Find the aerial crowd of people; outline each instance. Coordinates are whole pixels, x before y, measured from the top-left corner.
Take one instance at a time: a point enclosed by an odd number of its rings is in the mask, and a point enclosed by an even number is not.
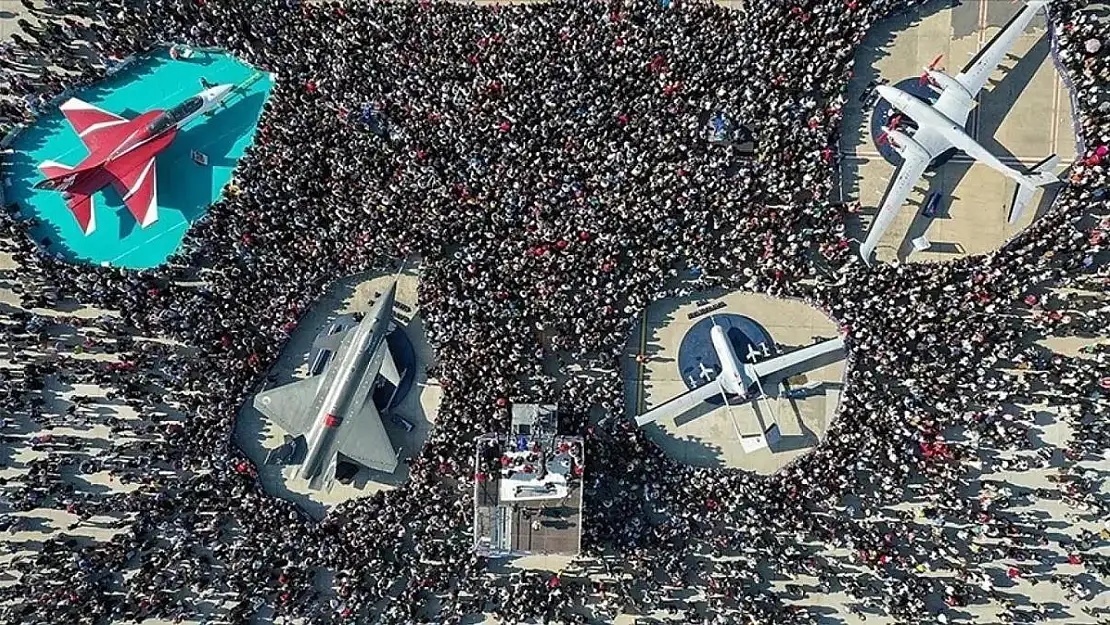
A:
[[[1094,464],[1110,445],[1110,344],[1096,340],[1109,326],[1107,243],[1110,237],[1106,151],[1110,140],[1110,57],[1105,25],[1078,0],[1053,1],[1051,21],[1061,66],[1075,94],[1077,127],[1084,147],[1049,209],[1000,251],[950,262],[864,266],[852,251],[853,210],[827,199],[836,183],[837,147],[858,45],[879,19],[922,3],[890,0],[798,0],[731,9],[700,0],[536,3],[479,7],[455,2],[308,2],[296,0],[24,0],[31,16],[0,50],[0,131],[32,123],[62,96],[105,78],[124,59],[169,45],[225,49],[276,78],[251,144],[227,192],[191,228],[180,251],[163,267],[140,271],[67,262],[42,245],[29,212],[5,205],[1,240],[17,266],[1,275],[21,304],[0,304],[0,404],[5,448],[25,442],[42,455],[0,486],[9,531],[26,529],[21,513],[51,507],[77,518],[72,527],[11,561],[15,584],[0,586],[0,621],[39,624],[209,618],[211,623],[310,617],[311,622],[454,623],[485,612],[508,622],[609,622],[621,612],[693,623],[815,623],[828,609],[806,595],[846,592],[850,611],[914,622],[960,622],[971,608],[993,605],[1001,621],[1030,622],[1062,616],[1107,617],[1088,602],[1109,582],[1110,507]],[[262,489],[254,466],[232,442],[236,414],[271,368],[301,316],[339,277],[394,270],[403,261],[420,267],[419,305],[444,398],[424,448],[410,460],[408,484],[336,506],[319,522]],[[682,465],[649,441],[625,414],[622,368],[633,323],[644,307],[660,298],[725,287],[804,299],[839,323],[850,353],[842,402],[825,441],[774,476]],[[585,438],[583,555],[566,571],[495,573],[474,553],[471,532],[474,437],[508,428],[508,406],[517,401],[559,404],[561,430]],[[106,398],[72,397],[63,415],[44,409],[50,384],[101,386]],[[1022,598],[1023,584],[1055,583],[1075,603],[1050,605]],[[101,451],[51,428],[109,427],[112,447]],[[1034,503],[1045,499],[1070,507],[1075,531],[1053,529]],[[1071,428],[1071,437],[1055,450],[1035,434],[1043,413]],[[1048,471],[1056,489],[1008,484],[999,472]],[[1059,336],[1088,339],[1081,357],[1054,353],[1036,341]],[[752,130],[754,156],[721,136],[725,126]],[[44,313],[74,303],[114,312],[99,316]],[[116,532],[109,541],[82,540],[79,529],[92,523]],[[123,419],[93,408],[102,401],[128,406],[137,416]],[[128,489],[85,488],[83,478],[98,473]]]

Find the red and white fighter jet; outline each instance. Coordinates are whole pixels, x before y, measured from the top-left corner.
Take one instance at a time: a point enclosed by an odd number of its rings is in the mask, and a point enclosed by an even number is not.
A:
[[[34,186],[39,189],[55,190],[63,193],[68,207],[86,236],[94,231],[96,223],[92,195],[111,183],[141,227],[146,228],[158,220],[155,157],[172,143],[178,130],[197,117],[215,108],[235,87],[227,84],[211,87],[167,110],[152,110],[129,120],[103,110],[76,98],[69,99],[59,107],[89,151],[88,156],[74,168],[49,160],[38,165],[46,178]]]

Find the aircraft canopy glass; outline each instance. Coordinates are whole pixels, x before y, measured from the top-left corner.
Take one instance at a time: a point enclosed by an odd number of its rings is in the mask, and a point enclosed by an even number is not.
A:
[[[202,108],[204,101],[200,96],[193,96],[180,104],[164,112],[150,123],[148,127],[151,134],[160,134]]]

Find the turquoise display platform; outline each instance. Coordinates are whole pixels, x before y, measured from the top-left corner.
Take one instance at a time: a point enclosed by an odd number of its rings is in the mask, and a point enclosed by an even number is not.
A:
[[[11,146],[14,150],[8,168],[10,184],[3,195],[19,204],[22,215],[36,215],[42,223],[31,232],[49,251],[71,261],[146,269],[163,263],[180,244],[191,223],[202,217],[208,206],[220,197],[237,161],[252,140],[264,104],[272,86],[272,77],[223,53],[197,51],[188,60],[171,60],[166,50],[140,57],[108,78],[73,95],[107,111],[131,118],[150,109],[167,109],[202,91],[201,77],[214,84],[232,83],[240,86],[211,117],[201,116],[180,130],[172,144],[156,158],[159,220],[145,229],[140,228],[111,185],[94,195],[97,227],[92,234],[84,236],[59,193],[32,188],[43,177],[36,165],[47,159],[74,166],[89,153],[56,106],[43,113],[32,127],[25,129]],[[191,156],[194,149],[208,156],[208,166],[197,165]]]

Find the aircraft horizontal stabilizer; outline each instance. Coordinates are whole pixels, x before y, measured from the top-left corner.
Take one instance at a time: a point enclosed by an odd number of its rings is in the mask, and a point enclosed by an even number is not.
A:
[[[93,198],[91,194],[77,191],[69,191],[66,196],[66,205],[74,216],[80,228],[85,235],[91,234],[96,227]]]
[[[1021,220],[1036,191],[1036,187],[1030,185],[1018,183],[1013,195],[1011,207],[1008,219],[1008,223],[1011,225],[1015,224]]]
[[[55,179],[64,177],[73,173],[73,168],[70,167],[52,160],[48,160],[42,162],[39,166],[40,170],[47,179]]]
[[[1060,181],[1055,171],[1060,162],[1059,155],[1052,154],[1031,168],[1030,173],[1035,183],[1039,186],[1044,186]]]
[[[1060,160],[1058,156],[1053,154],[1035,165],[1030,169],[1028,178],[1033,184],[1018,183],[1014,193],[1008,218],[1008,224],[1013,225],[1020,221],[1024,215],[1035,194],[1036,188],[1055,183],[1059,180],[1055,172]]]

